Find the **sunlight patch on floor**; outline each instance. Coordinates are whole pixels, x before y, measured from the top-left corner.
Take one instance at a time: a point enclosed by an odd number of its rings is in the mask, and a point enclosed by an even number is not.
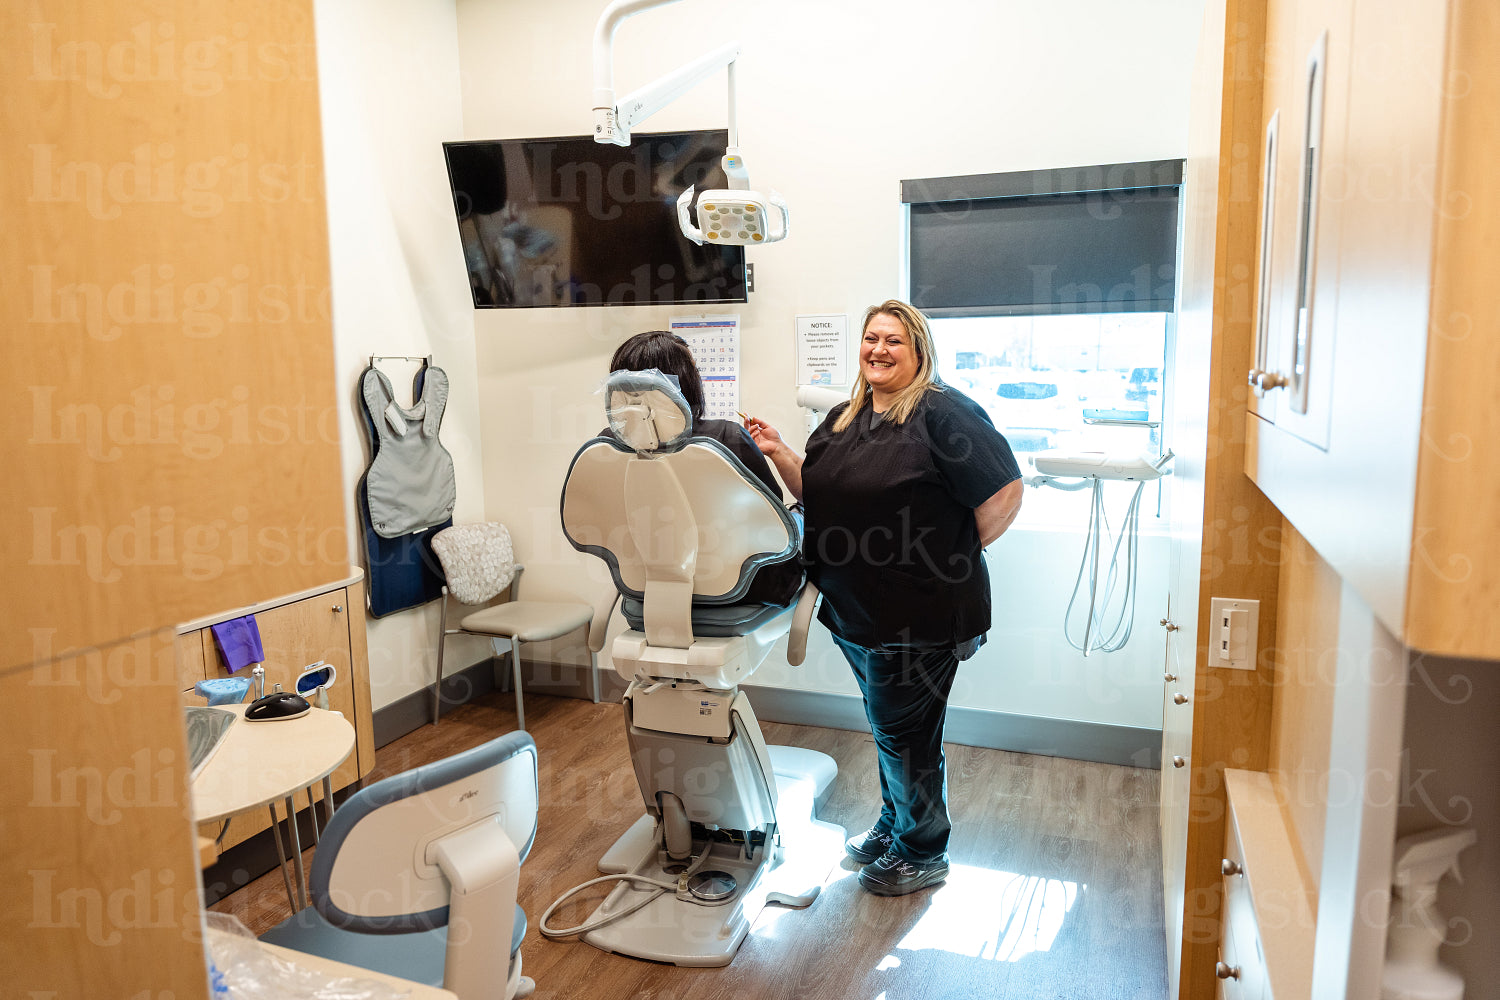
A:
[[[946,882],[932,894],[930,906],[897,947],[897,951],[934,949],[975,958],[1014,962],[1030,954],[1050,950],[1082,888],[1078,883],[954,864]]]
[[[776,941],[778,924],[790,914],[808,912],[808,909],[771,904],[760,911],[749,932],[752,936]],[[823,878],[818,900],[813,903],[811,909],[823,904],[820,899],[835,884],[845,878],[858,876],[858,869],[852,870],[839,866],[833,866]],[[820,855],[822,863],[815,859],[811,867],[803,870],[822,872],[829,850],[825,849]],[[842,834],[828,840],[837,850],[838,857],[842,858]],[[798,933],[794,924],[792,933]],[[828,828],[833,832],[838,828]]]

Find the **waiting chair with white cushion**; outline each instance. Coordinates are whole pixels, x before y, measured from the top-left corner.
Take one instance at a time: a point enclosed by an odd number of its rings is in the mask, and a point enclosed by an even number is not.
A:
[[[610,646],[614,668],[628,684],[623,703],[630,753],[646,813],[607,851],[598,868],[622,881],[587,922],[567,932],[541,923],[543,934],[580,933],[584,941],[604,950],[687,966],[727,965],[766,901],[808,905],[842,852],[843,830],[812,818],[816,800],[828,792],[837,765],[826,755],[801,748],[767,747],[749,700],[738,686],[791,630],[788,661],[800,664],[811,610],[810,599],[795,605],[751,603],[747,598],[759,570],[798,559],[801,527],[773,494],[717,440],[693,436],[688,405],[675,386],[660,372],[616,372],[604,386],[612,435],[588,441],[572,461],[562,499],[563,529],[574,547],[604,559],[615,582],[628,628]],[[663,880],[674,881],[685,867],[686,888],[647,899]]]
[[[462,1000],[509,1000],[530,995],[535,984],[521,976],[520,948],[527,921],[516,901],[520,867],[535,839],[538,811],[537,750],[531,735],[517,730],[457,755],[379,781],[350,796],[324,829],[311,869],[312,905],[261,936],[272,944],[450,990]]]
[[[519,730],[525,728],[521,675],[520,643],[558,639],[608,614],[596,615],[596,609],[587,603],[519,600],[519,581],[524,567],[514,561],[511,539],[505,526],[494,521],[453,526],[433,536],[432,547],[441,562],[447,582],[443,589],[436,674],[432,687],[432,723],[438,723],[446,637],[458,634],[491,636],[497,658],[501,654],[500,639],[508,640]],[[464,615],[455,629],[448,626],[448,596],[465,605],[485,605],[507,590],[510,599]],[[593,626],[600,634],[596,643],[591,630],[589,671],[593,702],[599,702],[597,662],[594,653],[602,642],[603,620]],[[496,687],[502,686],[497,665]]]

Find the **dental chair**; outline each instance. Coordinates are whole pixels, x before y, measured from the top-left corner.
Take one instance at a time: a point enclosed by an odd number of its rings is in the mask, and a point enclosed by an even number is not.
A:
[[[527,921],[516,901],[520,866],[535,839],[538,813],[537,749],[531,735],[515,730],[469,751],[380,780],[351,796],[324,828],[311,870],[312,904],[261,936],[269,943],[452,991],[462,1000],[510,1000],[531,995],[535,983],[521,975],[520,947]]]
[[[767,746],[747,696],[737,688],[790,630],[789,662],[801,663],[812,600],[785,606],[743,603],[758,569],[798,558],[801,528],[780,502],[719,441],[691,435],[690,410],[673,381],[659,372],[616,372],[605,384],[606,405],[613,434],[586,442],[571,464],[560,505],[564,532],[576,549],[599,556],[609,566],[629,628],[610,647],[614,668],[628,684],[623,701],[629,748],[646,813],[605,853],[598,869],[620,882],[588,920],[572,929],[549,928],[545,913],[539,927],[548,937],[574,933],[601,950],[685,966],[727,966],[766,902],[809,906],[842,853],[844,830],[814,818],[816,806],[828,793],[837,767],[829,756],[806,749]]]

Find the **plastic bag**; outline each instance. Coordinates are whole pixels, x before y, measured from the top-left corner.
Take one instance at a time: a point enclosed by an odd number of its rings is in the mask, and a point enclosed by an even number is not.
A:
[[[211,964],[211,980],[214,1000],[366,1000],[399,1000],[410,996],[410,992],[377,980],[348,977],[331,977],[321,972],[287,962],[263,947],[243,923],[232,915],[209,911],[204,914],[206,948]]]

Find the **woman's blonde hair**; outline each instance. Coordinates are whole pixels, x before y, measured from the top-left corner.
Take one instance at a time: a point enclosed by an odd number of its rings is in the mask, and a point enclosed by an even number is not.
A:
[[[926,392],[937,388],[935,376],[935,348],[930,329],[924,316],[913,305],[892,299],[871,307],[866,311],[861,330],[861,338],[873,319],[879,315],[889,315],[901,324],[917,354],[918,369],[911,383],[896,394],[893,404],[885,413],[885,419],[901,425],[909,418]],[[852,389],[849,405],[834,423],[832,430],[836,433],[848,428],[865,405],[872,400],[872,390],[861,367]]]

